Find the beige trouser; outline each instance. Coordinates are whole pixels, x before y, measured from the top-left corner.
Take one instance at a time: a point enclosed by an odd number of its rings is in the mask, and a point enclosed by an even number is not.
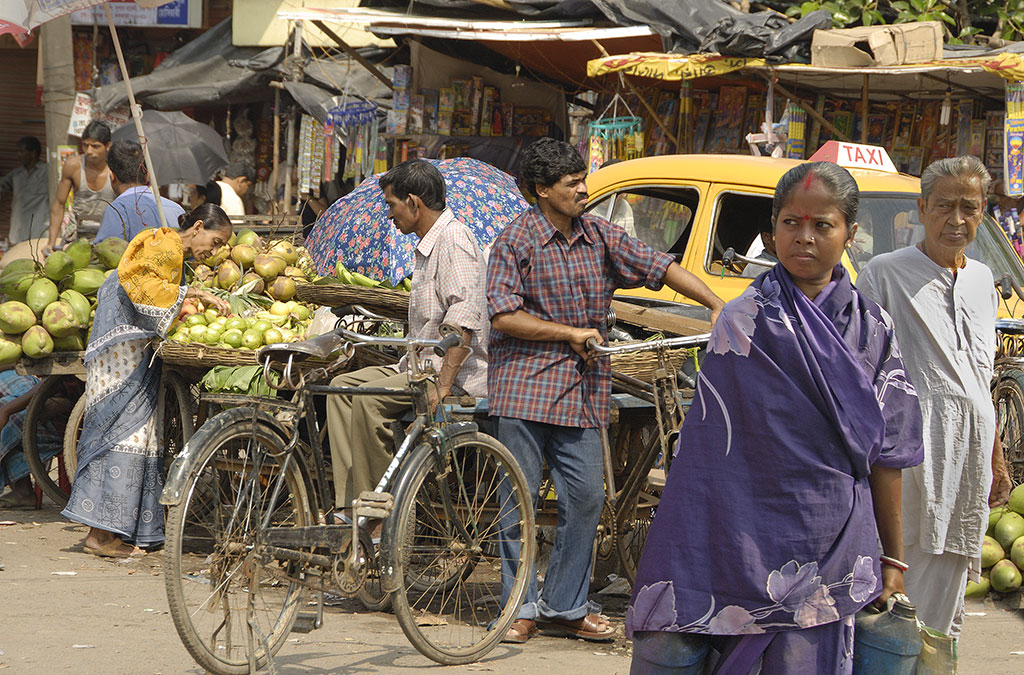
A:
[[[327,420],[337,508],[350,508],[353,500],[363,491],[372,491],[392,460],[394,452],[393,435],[390,424],[412,405],[411,397],[373,395],[355,396],[328,395],[326,399],[327,407]],[[383,366],[371,366],[335,377],[330,385],[341,387],[380,387],[403,389],[408,387],[408,375]]]

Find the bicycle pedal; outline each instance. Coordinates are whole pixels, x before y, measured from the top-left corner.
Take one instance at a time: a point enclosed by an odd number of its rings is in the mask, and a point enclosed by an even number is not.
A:
[[[354,512],[357,517],[378,518],[387,518],[390,514],[392,510],[394,501],[392,494],[385,492],[375,492],[367,491],[360,494],[359,498],[355,502],[355,507]]]
[[[292,631],[296,633],[309,633],[318,628],[317,623],[317,612],[299,612],[296,618]]]

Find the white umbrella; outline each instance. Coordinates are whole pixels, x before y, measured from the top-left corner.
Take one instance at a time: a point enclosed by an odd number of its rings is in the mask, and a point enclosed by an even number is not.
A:
[[[0,0],[0,35],[7,33],[26,33],[46,22],[84,8],[100,4],[101,0]],[[167,221],[163,211],[162,199],[157,198],[159,194],[158,184],[142,124],[142,109],[136,102],[125,63],[121,46],[109,7],[104,4],[109,26],[129,100],[130,108],[140,142],[142,146],[151,188],[162,225],[167,228]],[[170,2],[170,0],[134,0],[141,7],[156,7]]]

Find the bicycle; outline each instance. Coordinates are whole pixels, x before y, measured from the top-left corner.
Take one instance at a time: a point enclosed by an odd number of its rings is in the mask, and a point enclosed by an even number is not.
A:
[[[997,345],[991,388],[993,401],[996,413],[997,431],[1003,449],[1005,462],[1013,484],[1018,485],[1024,483],[1024,321],[1017,319],[998,319],[996,323]],[[1009,301],[1014,295],[1020,300],[1024,300],[1024,291],[1007,275],[1003,275],[996,284],[1005,307],[1011,313]]]
[[[436,418],[430,414],[428,392],[433,384],[434,370],[422,367],[418,351],[431,347],[440,355],[461,341],[456,334],[437,340],[366,336],[340,328],[300,343],[267,345],[257,353],[268,384],[295,393],[293,400],[261,399],[257,405],[228,408],[200,426],[173,463],[160,501],[167,505],[166,584],[172,619],[185,646],[202,668],[227,675],[254,671],[271,663],[296,621],[306,588],[318,591],[314,628],[323,624],[323,593],[331,585],[349,597],[359,593],[378,560],[380,590],[391,594],[395,614],[404,633],[420,653],[441,664],[455,665],[479,660],[505,636],[525,596],[535,543],[533,511],[523,473],[507,449],[470,422],[450,422],[441,407]],[[416,415],[378,486],[354,500],[352,525],[333,524],[342,505],[332,503],[314,395],[409,395]],[[340,370],[352,357],[359,347],[387,346],[406,349],[409,356],[408,389],[349,388],[318,384]],[[508,598],[502,600],[501,544],[514,536],[522,550]],[[384,519],[379,551],[366,532],[370,517]],[[518,522],[515,533],[498,527],[504,517]],[[334,361],[328,366],[303,366],[309,358]],[[498,503],[499,487],[506,498]]]
[[[658,364],[651,384],[616,372],[612,374],[616,387],[651,405],[654,412],[654,429],[640,428],[638,437],[627,432],[622,441],[629,446],[638,441],[641,449],[638,455],[627,458],[625,463],[626,475],[621,488],[617,488],[615,467],[611,443],[606,432],[602,433],[606,503],[598,538],[598,552],[602,538],[611,538],[627,579],[633,584],[643,547],[664,487],[686,405],[677,381],[677,372],[668,361],[667,350],[675,348],[692,348],[706,345],[710,334],[697,335],[599,346],[594,339],[587,340],[587,348],[603,357],[635,352],[657,351]]]

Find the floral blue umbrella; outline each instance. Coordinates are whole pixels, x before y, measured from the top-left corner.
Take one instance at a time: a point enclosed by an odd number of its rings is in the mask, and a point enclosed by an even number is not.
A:
[[[329,207],[317,221],[305,244],[320,275],[333,274],[337,260],[342,260],[346,268],[377,280],[389,280],[394,285],[411,274],[413,269],[413,252],[418,239],[413,235],[402,235],[388,217],[388,210],[378,183],[379,174],[366,179],[350,193]],[[446,201],[454,213],[474,234],[480,247],[486,247],[513,220],[528,208],[513,178],[490,164],[464,157],[444,160],[428,160],[437,166],[445,180],[447,190]]]

